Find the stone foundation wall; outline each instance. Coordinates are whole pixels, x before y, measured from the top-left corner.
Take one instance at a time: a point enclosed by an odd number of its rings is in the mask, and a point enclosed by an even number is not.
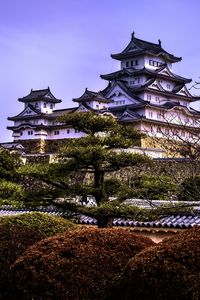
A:
[[[71,139],[63,139],[59,140],[20,140],[19,143],[23,145],[27,154],[46,154],[44,153],[52,154],[57,152],[59,148],[70,143]]]
[[[141,165],[137,167],[127,167],[113,173],[110,176],[121,180],[130,182],[132,177],[142,174],[153,175],[164,175],[173,177],[176,181],[181,181],[188,177],[192,176],[194,174],[200,174],[200,161],[192,161],[181,159],[162,159],[160,160],[153,160],[151,164],[152,165]]]

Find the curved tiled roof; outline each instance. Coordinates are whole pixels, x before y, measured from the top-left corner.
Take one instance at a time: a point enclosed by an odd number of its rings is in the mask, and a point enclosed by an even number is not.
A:
[[[171,215],[163,217],[159,220],[143,222],[135,221],[130,219],[126,219],[118,218],[114,219],[113,224],[115,226],[134,227],[157,228],[166,228],[170,229],[174,228],[179,229],[188,229],[194,226],[200,226],[200,206],[195,213],[187,214]],[[0,209],[0,216],[5,216],[16,215],[24,213],[29,213],[35,211],[51,214],[64,217],[69,215],[74,216],[71,212],[64,211],[61,209],[54,207],[55,206],[33,208],[15,208],[8,205]],[[97,225],[97,219],[93,218],[83,215],[79,215],[78,218],[76,215],[76,223],[80,224],[91,225]],[[144,200],[141,200],[141,203],[144,203]]]
[[[114,226],[135,227],[157,228],[171,228],[188,229],[194,226],[199,226],[200,224],[200,215],[171,215],[163,218],[159,220],[154,221],[142,222],[136,221],[129,219],[125,220],[120,218],[114,219],[113,224]],[[97,220],[93,218],[85,216],[81,216],[79,220],[77,220],[77,223],[82,224],[91,225],[95,225],[97,224]]]
[[[61,101],[61,100],[54,97],[49,88],[48,89],[36,90],[32,90],[31,88],[31,92],[28,95],[18,99],[18,101],[23,102],[27,102],[36,101],[45,100],[49,102],[56,103],[60,103]]]
[[[122,52],[115,54],[111,54],[111,57],[115,59],[120,60],[124,59],[128,57],[132,57],[141,55],[145,53],[156,56],[162,55],[166,57],[166,59],[172,62],[177,62],[181,60],[182,59],[181,57],[177,57],[169,53],[162,48],[160,39],[157,44],[142,40],[135,37],[133,32],[131,40],[127,46]]]
[[[119,79],[125,75],[130,76],[135,76],[142,75],[144,74],[149,75],[153,78],[160,78],[169,79],[169,76],[160,72],[167,68],[168,72],[171,74],[170,79],[170,80],[181,83],[189,83],[193,80],[188,78],[183,77],[171,72],[167,67],[166,64],[157,69],[153,70],[145,67],[141,69],[135,69],[134,67],[124,68],[118,71],[106,74],[104,74],[100,75],[101,78],[107,80],[112,80],[118,78],[120,78]]]
[[[105,97],[104,96],[101,92],[98,92],[90,91],[86,88],[84,93],[78,98],[73,98],[73,101],[76,102],[85,103],[83,102],[93,101],[109,103],[114,101],[111,99],[109,99]]]

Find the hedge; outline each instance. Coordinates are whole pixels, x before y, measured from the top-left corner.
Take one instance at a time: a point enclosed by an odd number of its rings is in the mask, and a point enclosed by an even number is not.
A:
[[[47,237],[61,233],[69,229],[74,229],[78,226],[73,223],[72,222],[61,217],[56,216],[45,213],[37,212],[33,212],[29,213],[25,213],[13,216],[10,216],[0,217],[0,225],[3,224],[15,224],[27,227],[35,230],[39,232],[44,236],[42,237]]]
[[[154,248],[143,251],[130,260],[115,288],[111,292],[109,299],[116,300],[120,300],[124,299],[129,300],[156,300],[160,299],[165,300],[173,299],[180,300],[200,300],[200,294],[200,230],[199,226],[179,234],[175,237],[164,241]]]
[[[66,299],[74,300],[78,299],[85,300],[104,299],[108,290],[111,288],[116,279],[122,271],[128,260],[141,250],[154,244],[150,239],[136,235],[129,229],[107,229],[88,228],[72,231],[67,234],[63,234],[52,237],[39,242],[28,250],[23,256],[16,261],[12,268],[14,279],[16,285],[14,295],[21,299]]]
[[[15,261],[18,258],[24,253],[27,248],[35,243],[48,236],[53,235],[57,233],[62,232],[75,227],[72,223],[68,221],[58,217],[52,216],[47,214],[34,212],[35,213],[28,213],[15,216],[0,217],[0,282],[0,299],[13,299],[11,290],[12,284],[10,269],[10,267]]]

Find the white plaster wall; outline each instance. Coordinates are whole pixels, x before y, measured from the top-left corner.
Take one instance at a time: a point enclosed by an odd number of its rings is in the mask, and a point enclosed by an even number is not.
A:
[[[85,134],[81,132],[76,132],[75,129],[71,128],[67,129],[68,128],[65,128],[61,129],[55,129],[51,131],[48,135],[48,139],[53,140],[60,139],[77,138],[83,137]],[[59,131],[59,134],[55,134],[55,131]],[[68,132],[67,130],[69,130],[69,134]]]
[[[25,107],[29,106],[27,105],[30,104],[35,108],[44,113],[52,113],[52,110],[55,109],[55,104],[46,102],[44,101],[36,101],[32,102],[30,101],[29,103],[25,103],[25,104],[24,108]],[[46,103],[46,107],[44,107],[44,103]],[[37,102],[37,107],[36,105]],[[52,109],[51,107],[52,104]]]
[[[163,80],[163,78],[160,82],[160,85],[167,91],[172,91],[174,89],[175,85],[175,83],[169,79],[170,80]],[[167,85],[170,85],[170,87],[169,89]]]
[[[87,102],[88,106],[89,106],[94,109],[96,110],[101,109],[106,109],[108,106],[108,104],[103,102],[93,101],[89,101],[91,102]]]
[[[140,69],[144,67],[144,58],[142,57],[132,57],[134,58],[130,58],[122,61],[121,64],[121,69],[125,69],[127,68],[126,66],[126,62],[129,62],[129,64],[128,68],[131,68]],[[133,61],[137,60],[138,61],[138,65],[135,65],[131,66],[131,61],[135,62]]]

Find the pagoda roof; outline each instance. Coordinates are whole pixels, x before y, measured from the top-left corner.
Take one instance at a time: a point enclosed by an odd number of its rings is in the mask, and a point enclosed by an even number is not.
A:
[[[107,74],[103,75],[100,75],[101,78],[106,80],[110,80],[119,79],[124,76],[134,76],[141,75],[145,74],[151,76],[155,78],[158,78],[169,79],[170,76],[170,80],[178,82],[189,83],[193,80],[191,79],[185,78],[171,72],[167,66],[166,64],[161,67],[155,70],[150,69],[146,68],[145,67],[141,69],[131,68],[124,68],[121,70]]]
[[[122,52],[115,54],[111,54],[111,57],[118,60],[122,60],[128,58],[137,56],[145,54],[153,55],[154,56],[158,56],[162,55],[163,56],[169,61],[173,62],[177,62],[181,60],[182,59],[181,57],[177,57],[169,53],[162,48],[160,39],[159,41],[158,39],[158,44],[142,40],[135,37],[134,33],[133,32],[131,39],[131,40],[127,46]]]
[[[83,102],[94,101],[108,103],[110,103],[114,101],[111,99],[106,98],[101,92],[97,92],[91,91],[86,88],[84,93],[78,98],[74,98],[72,99],[74,102],[85,103]]]
[[[47,89],[37,90],[33,90],[31,89],[30,93],[28,95],[18,99],[18,101],[23,102],[29,102],[34,101],[32,102],[39,101],[47,101],[53,103],[60,103],[62,100],[55,98],[53,94],[51,92],[49,86]]]

